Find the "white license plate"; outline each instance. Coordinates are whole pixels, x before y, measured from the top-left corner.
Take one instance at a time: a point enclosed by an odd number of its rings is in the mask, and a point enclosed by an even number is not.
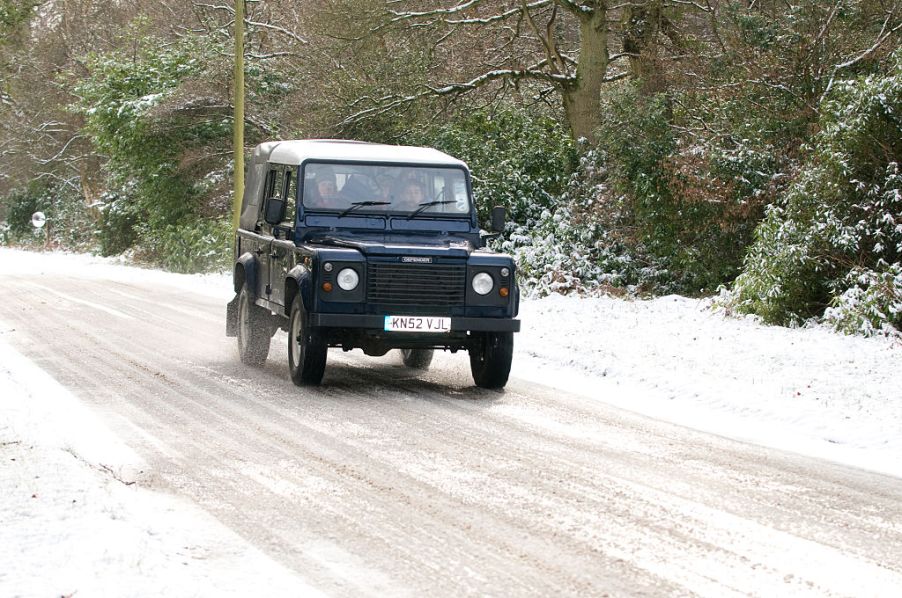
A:
[[[451,319],[446,317],[403,316],[402,316],[386,315],[384,323],[384,331],[403,332],[432,333],[446,333],[450,331]]]

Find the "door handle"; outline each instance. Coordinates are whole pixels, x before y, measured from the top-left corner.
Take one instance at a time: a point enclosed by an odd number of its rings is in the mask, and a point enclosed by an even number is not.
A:
[[[270,254],[270,258],[274,259],[278,259],[282,257],[281,255],[275,252],[274,252]]]
[[[265,251],[261,248],[257,248],[255,251],[255,252],[258,256],[263,254],[264,252]]]

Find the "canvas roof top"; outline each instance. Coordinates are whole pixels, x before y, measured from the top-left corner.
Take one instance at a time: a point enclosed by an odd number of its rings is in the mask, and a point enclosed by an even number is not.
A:
[[[423,164],[447,166],[465,166],[464,162],[437,150],[430,148],[388,145],[355,141],[315,139],[308,140],[273,141],[261,144],[254,149],[253,162],[270,162],[297,166],[306,160],[316,160]]]

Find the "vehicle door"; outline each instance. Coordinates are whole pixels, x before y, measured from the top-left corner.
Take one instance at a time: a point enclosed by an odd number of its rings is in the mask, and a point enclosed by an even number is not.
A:
[[[269,250],[269,284],[271,291],[270,300],[279,305],[284,305],[285,299],[285,293],[284,284],[290,270],[293,266],[294,251],[295,247],[293,239],[295,224],[297,192],[297,184],[296,169],[287,166],[280,175],[281,185],[281,196],[285,207],[283,216],[279,225],[273,227],[273,238]]]
[[[281,187],[284,170],[283,166],[273,164],[269,166],[264,187],[264,200],[261,204],[261,211],[256,229],[258,233],[254,240],[255,246],[253,250],[257,259],[258,267],[257,286],[256,284],[257,297],[271,301],[270,269],[270,257],[274,226],[266,221],[265,215],[269,199],[281,196]]]

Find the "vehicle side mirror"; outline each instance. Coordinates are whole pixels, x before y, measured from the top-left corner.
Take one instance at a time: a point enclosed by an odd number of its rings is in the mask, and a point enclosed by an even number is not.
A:
[[[282,222],[283,218],[284,218],[286,205],[282,198],[276,196],[269,198],[266,202],[264,219],[269,224],[274,226]]]
[[[491,230],[494,232],[501,233],[505,230],[506,216],[506,209],[502,206],[497,206],[492,209],[491,216]]]

